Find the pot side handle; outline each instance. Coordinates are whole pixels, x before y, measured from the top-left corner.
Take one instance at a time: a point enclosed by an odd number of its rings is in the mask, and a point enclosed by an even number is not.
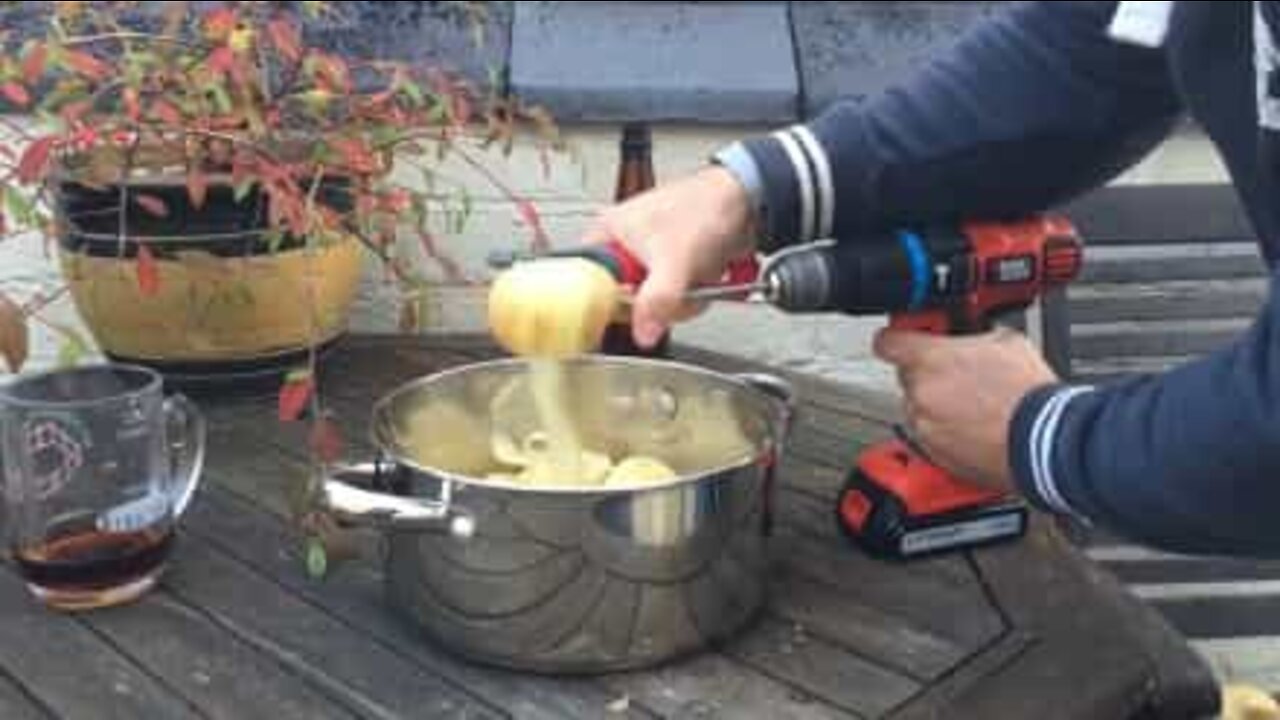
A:
[[[379,480],[395,469],[384,461],[361,464],[335,467],[325,478],[321,503],[324,508],[340,518],[357,525],[381,529],[414,530],[441,532],[463,539],[472,537],[475,532],[475,522],[472,516],[453,507],[448,483],[443,483],[440,498],[403,497],[370,490],[363,486],[378,486]]]
[[[731,376],[744,383],[779,403],[781,420],[779,424],[779,437],[783,438],[789,435],[792,418],[796,403],[796,393],[791,383],[783,378],[765,373],[738,373]]]

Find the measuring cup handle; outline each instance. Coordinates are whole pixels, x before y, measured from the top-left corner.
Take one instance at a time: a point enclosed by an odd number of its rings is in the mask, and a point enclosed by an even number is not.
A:
[[[172,514],[175,519],[184,514],[200,482],[206,449],[206,423],[202,413],[187,397],[177,394],[165,399],[163,409],[166,424],[167,450],[170,469],[169,490],[172,501]]]

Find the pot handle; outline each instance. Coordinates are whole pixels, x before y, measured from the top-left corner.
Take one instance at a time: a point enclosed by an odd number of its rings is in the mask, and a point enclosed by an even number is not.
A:
[[[445,533],[461,539],[471,538],[475,532],[475,520],[473,516],[454,507],[452,503],[452,484],[442,480],[440,495],[436,498],[402,497],[365,488],[385,486],[389,477],[402,470],[392,463],[384,461],[375,462],[335,467],[324,479],[322,503],[325,508],[339,518],[358,525],[382,529],[431,531]]]
[[[733,377],[772,398],[780,403],[782,410],[782,421],[779,434],[785,437],[789,432],[796,401],[796,393],[791,383],[780,377],[765,373],[736,373]]]

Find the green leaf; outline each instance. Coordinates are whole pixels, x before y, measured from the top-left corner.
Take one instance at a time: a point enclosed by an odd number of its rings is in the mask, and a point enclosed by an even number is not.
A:
[[[473,213],[473,198],[470,192],[464,188],[462,191],[462,197],[461,202],[462,204],[459,225],[459,233],[463,232],[466,226],[469,222]]]
[[[210,83],[204,88],[204,92],[210,97],[214,105],[216,111],[221,114],[230,114],[234,108],[230,97],[225,87],[222,83]]]
[[[305,562],[307,573],[312,579],[319,580],[324,578],[328,570],[328,557],[323,541],[317,537],[313,536],[308,538],[306,543]]]
[[[264,232],[263,239],[267,244],[268,249],[271,254],[277,253],[280,249],[285,239],[285,234],[283,230],[275,229]]]
[[[89,354],[89,347],[82,335],[73,329],[65,326],[53,326],[63,336],[58,353],[58,365],[62,367],[72,367],[78,365],[84,357]]]
[[[286,384],[306,381],[312,379],[312,371],[307,367],[300,367],[288,372],[285,379]]]
[[[400,88],[402,93],[407,97],[414,107],[421,107],[425,105],[426,101],[426,97],[422,89],[417,83],[411,82],[405,82]]]
[[[252,191],[256,183],[254,179],[247,179],[235,185],[233,189],[234,200],[238,204],[244,201]]]
[[[244,282],[240,282],[235,285],[234,290],[235,298],[240,305],[247,308],[252,307],[256,304],[256,299],[250,286]]]
[[[33,202],[20,191],[10,186],[3,186],[4,204],[6,213],[15,225],[30,227],[35,224],[36,214]]]
[[[321,17],[325,11],[325,7],[327,3],[323,0],[304,0],[302,3],[303,11],[308,18],[315,19]]]

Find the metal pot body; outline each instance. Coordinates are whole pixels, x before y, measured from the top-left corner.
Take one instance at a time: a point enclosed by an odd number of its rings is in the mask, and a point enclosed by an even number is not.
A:
[[[386,578],[388,599],[439,643],[470,659],[511,668],[556,673],[591,673],[647,667],[699,650],[741,631],[765,604],[769,575],[768,554],[774,471],[789,417],[789,390],[774,378],[725,376],[674,363],[592,356],[570,364],[566,371],[574,389],[575,422],[590,447],[640,449],[673,458],[681,477],[660,485],[598,488],[542,487],[481,480],[455,471],[483,454],[477,447],[460,452],[458,435],[490,437],[504,424],[519,426],[526,420],[494,409],[494,403],[525,370],[518,360],[470,366],[406,386],[383,401],[374,412],[375,439],[390,461],[374,483],[383,499],[329,483],[331,505],[367,522],[376,519],[388,532]],[[697,425],[706,421],[735,423],[735,438],[748,442],[746,455],[717,454],[715,435],[725,430]],[[421,412],[436,412],[453,407],[433,422],[421,423]],[[729,410],[729,416],[705,413],[708,402]],[[434,427],[441,433],[436,445],[421,436]],[[516,390],[507,408],[527,408]],[[407,425],[416,422],[415,439],[407,440]]]

